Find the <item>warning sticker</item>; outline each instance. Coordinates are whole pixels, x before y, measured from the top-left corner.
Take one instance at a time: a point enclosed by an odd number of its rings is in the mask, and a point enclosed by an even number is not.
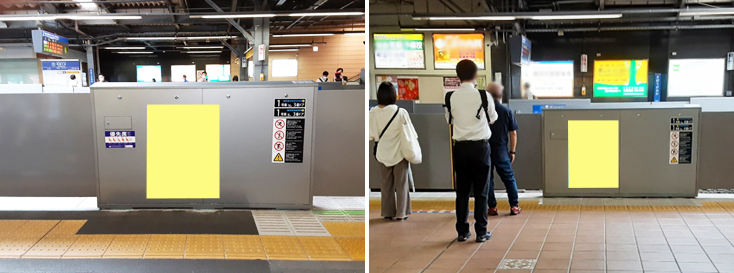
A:
[[[106,148],[136,148],[135,132],[133,131],[105,131],[105,144]]]
[[[670,129],[669,148],[669,164],[691,164],[693,137],[693,117],[672,117],[670,121],[671,131]]]
[[[306,121],[302,118],[293,118],[296,117],[305,117],[305,113],[306,99],[275,99],[274,104],[274,111],[272,143],[272,163],[302,163],[304,156],[304,141]]]

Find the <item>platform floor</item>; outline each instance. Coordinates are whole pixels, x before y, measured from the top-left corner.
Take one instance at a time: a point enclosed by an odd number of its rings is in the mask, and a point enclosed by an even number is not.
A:
[[[16,198],[0,198],[0,250],[0,272],[241,272],[246,267],[248,272],[364,272],[365,248],[365,220],[364,197],[333,197],[314,197],[314,208],[310,210],[129,210],[101,211],[81,207],[88,199],[57,198],[53,199],[32,198],[45,205],[38,204],[12,211],[2,205],[11,203],[7,199],[17,200],[21,204],[33,202]],[[43,207],[53,205],[56,200],[56,211],[47,211]],[[58,209],[65,205],[69,210]]]
[[[380,217],[380,193],[371,193],[369,208],[370,242],[370,272],[477,272],[544,273],[577,272],[581,273],[612,272],[734,272],[734,199],[729,195],[704,195],[695,199],[675,199],[665,198],[645,199],[585,198],[542,198],[538,192],[521,194],[521,206],[525,210],[521,215],[510,216],[506,197],[499,197],[500,215],[490,217],[489,228],[494,235],[488,242],[479,244],[472,238],[466,242],[455,242],[454,192],[440,193],[415,193],[412,199],[413,213],[406,222],[386,221]]]

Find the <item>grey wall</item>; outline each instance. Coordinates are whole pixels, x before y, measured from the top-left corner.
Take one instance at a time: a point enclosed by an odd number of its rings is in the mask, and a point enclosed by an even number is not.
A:
[[[95,164],[92,125],[91,100],[89,94],[2,94],[0,98],[0,156],[0,196],[96,196]]]
[[[699,188],[706,189],[730,189],[734,188],[734,154],[734,145],[732,145],[732,136],[734,136],[734,126],[731,125],[734,118],[734,112],[703,112],[701,115],[700,141],[698,178]]]

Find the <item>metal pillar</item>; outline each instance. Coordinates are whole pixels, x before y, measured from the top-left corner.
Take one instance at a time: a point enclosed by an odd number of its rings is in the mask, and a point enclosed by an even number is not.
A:
[[[88,77],[88,82],[90,86],[97,81],[96,76],[99,72],[94,69],[95,65],[94,51],[93,46],[86,46],[87,67],[88,71],[86,71],[88,74],[87,79]]]
[[[241,56],[238,57],[240,58],[239,75],[240,81],[250,81],[248,73],[248,69],[247,65],[248,61],[245,57],[245,53],[248,47],[246,42],[241,42],[240,44],[236,46],[239,52],[242,52]]]
[[[253,81],[261,81],[260,75],[263,74],[262,81],[268,81],[268,64],[269,32],[269,25],[270,23],[268,18],[255,18],[254,23],[254,34],[255,42],[253,46],[253,54],[254,66]],[[262,46],[264,47],[264,51],[261,57],[260,48]]]

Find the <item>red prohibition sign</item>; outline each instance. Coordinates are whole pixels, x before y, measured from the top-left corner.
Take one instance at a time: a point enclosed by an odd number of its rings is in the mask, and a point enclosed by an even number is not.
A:
[[[282,140],[284,138],[284,134],[283,131],[276,131],[274,135],[274,137],[278,140]]]
[[[279,119],[275,121],[275,127],[278,129],[283,129],[285,126],[285,121],[283,119]]]
[[[274,148],[276,151],[280,151],[282,150],[284,146],[282,142],[279,141],[274,144]]]

